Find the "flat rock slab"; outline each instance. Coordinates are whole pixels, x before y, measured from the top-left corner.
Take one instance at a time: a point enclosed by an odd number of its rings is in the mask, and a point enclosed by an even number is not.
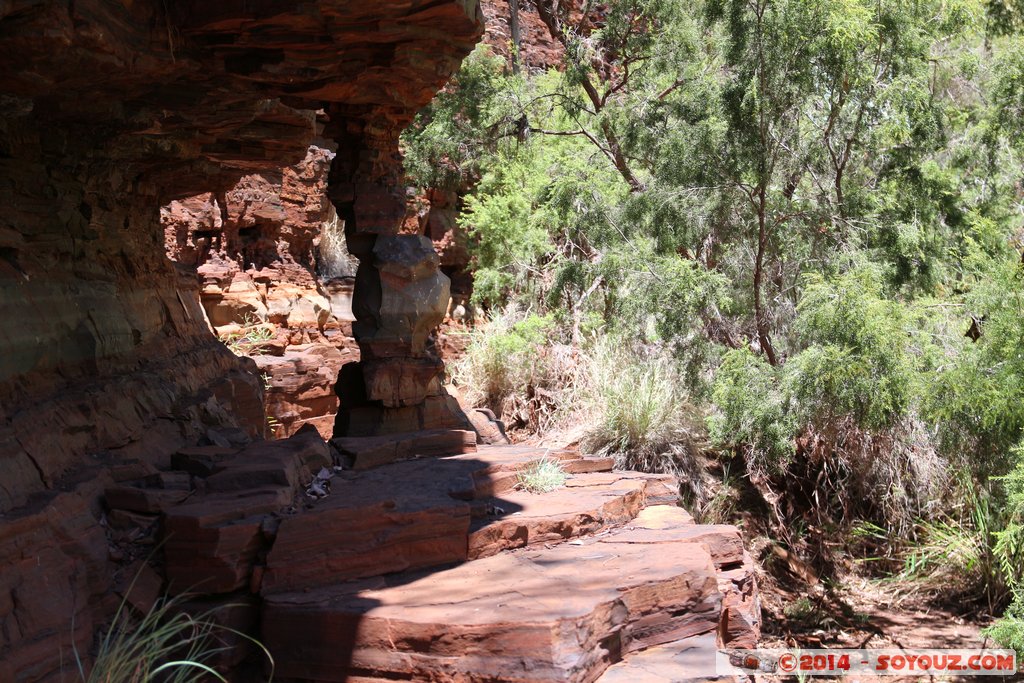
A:
[[[663,505],[649,507],[639,512],[632,525],[638,530],[645,529],[650,533],[637,532],[629,537],[631,543],[661,543],[662,531],[672,531],[675,537],[681,540],[691,540],[703,544],[719,568],[730,568],[742,564],[744,560],[744,550],[738,529],[730,525],[696,525],[688,514],[684,516],[679,513],[681,509]],[[615,538],[609,538],[605,542],[620,542]]]
[[[408,461],[362,472],[346,472],[332,481],[332,490],[329,496],[312,504],[312,509],[283,518],[268,558],[262,588],[264,593],[327,585],[350,579],[401,571],[411,568],[459,562],[466,559],[468,530],[471,518],[471,504],[449,496],[449,488],[469,479],[474,471],[483,465],[474,461],[429,460]]]
[[[520,490],[507,491],[499,498],[488,499],[487,504],[494,517],[475,520],[470,530],[468,553],[469,559],[478,559],[505,550],[541,544],[557,543],[627,523],[638,515],[644,507],[663,500],[666,495],[671,496],[671,480],[661,477],[636,473],[617,473],[610,475],[596,475],[576,476],[568,479],[565,486],[550,492],[538,494]]]
[[[341,581],[455,563],[491,555],[502,550],[559,541],[591,533],[632,519],[644,507],[672,496],[671,478],[633,473],[572,475],[564,488],[544,495],[507,490],[501,497],[480,495],[493,489],[485,483],[528,465],[535,452],[523,451],[515,459],[468,456],[406,461],[366,471],[346,472],[333,480],[331,496],[311,504],[311,508],[281,520],[262,581],[263,594],[331,585]]]
[[[451,460],[470,459],[486,465],[472,473],[472,487],[462,491],[453,491],[453,495],[469,499],[477,499],[502,494],[515,488],[519,481],[519,473],[542,460],[555,460],[567,474],[611,472],[614,465],[613,459],[583,457],[578,452],[567,450],[521,446],[480,446],[475,454],[463,456],[453,456]]]
[[[291,503],[295,492],[289,488],[268,488],[249,491],[222,493],[172,508],[165,516],[165,569],[171,593],[193,593],[216,594],[229,592],[248,585],[254,559],[261,546],[261,530],[265,517]]]
[[[291,505],[300,489],[322,468],[332,464],[327,445],[312,427],[301,430],[288,439],[253,443],[228,458],[219,460],[203,482],[203,491],[191,496],[181,504],[165,507],[165,538],[166,572],[172,592],[226,593],[249,585],[254,561],[264,545],[263,531],[266,518]],[[179,463],[200,472],[201,458],[219,454],[191,449],[187,458],[179,457]],[[166,491],[186,497],[189,492]]]
[[[717,631],[722,603],[713,559],[701,543],[677,538],[674,530],[635,526],[608,534],[619,541],[612,545],[591,538],[554,547],[507,552],[438,572],[399,575],[267,597],[264,608],[263,641],[275,655],[278,673],[286,678],[314,681],[449,680],[453,681],[590,682],[629,652]]]
[[[352,459],[354,469],[366,469],[417,457],[449,455],[476,452],[476,432],[466,430],[438,429],[383,436],[363,437],[341,437],[332,439],[331,444],[342,454]]]

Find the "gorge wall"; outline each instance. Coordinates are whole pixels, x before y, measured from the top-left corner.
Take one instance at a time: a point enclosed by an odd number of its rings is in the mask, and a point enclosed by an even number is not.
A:
[[[307,424],[313,424],[326,439],[332,437],[339,400],[334,383],[343,364],[359,361],[359,350],[353,335],[353,295],[358,262],[347,250],[344,225],[327,196],[328,176],[336,144],[318,138],[298,163],[280,169],[245,175],[232,188],[222,192],[209,192],[173,201],[160,209],[167,253],[172,261],[198,272],[201,303],[214,333],[236,353],[253,359],[264,381],[268,426],[271,436],[288,437]],[[442,271],[450,279],[449,325],[437,332],[434,347],[448,366],[467,343],[462,324],[466,320],[472,281],[466,233],[457,226],[459,199],[454,193],[431,190],[421,194],[410,191],[401,233],[429,237]]]
[[[234,353],[251,358],[258,369],[265,391],[268,436],[288,437],[306,424],[313,424],[325,438],[331,438],[338,401],[334,385],[341,367],[360,358],[352,332],[352,298],[357,263],[345,247],[344,228],[326,194],[328,173],[335,154],[329,141],[318,140],[296,165],[243,176],[232,188],[221,192],[209,192],[170,202],[160,210],[167,255],[172,261],[195,271],[199,279],[200,301],[213,331]]]
[[[301,1],[22,0],[0,4],[0,231],[0,432],[0,567],[0,680],[31,681],[60,680],[60,662],[69,663],[71,643],[87,651],[94,623],[110,613],[109,586],[117,568],[98,495],[125,467],[162,464],[176,448],[204,441],[239,443],[265,434],[261,381],[254,366],[232,355],[208,330],[196,277],[166,258],[159,208],[173,200],[208,192],[225,193],[242,176],[299,162],[318,134],[337,145],[327,192],[345,223],[351,250],[360,259],[357,281],[367,296],[356,303],[354,333],[363,351],[362,371],[352,380],[366,387],[361,425],[398,425],[394,414],[421,416],[423,400],[435,395],[439,362],[427,346],[426,332],[443,313],[447,284],[431,247],[418,236],[398,236],[405,206],[397,134],[444,82],[482,33],[482,16],[475,0],[377,2]]]

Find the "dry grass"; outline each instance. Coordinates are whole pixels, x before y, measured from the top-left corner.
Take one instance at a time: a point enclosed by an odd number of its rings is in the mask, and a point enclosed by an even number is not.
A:
[[[215,657],[229,648],[218,643],[217,632],[228,632],[254,643],[270,663],[272,679],[273,659],[262,645],[246,634],[216,623],[212,611],[194,617],[182,609],[180,599],[166,598],[157,601],[145,615],[135,615],[125,600],[121,603],[109,628],[99,643],[93,663],[88,673],[78,650],[73,653],[80,679],[84,683],[149,683],[153,681],[164,683],[198,683],[212,680],[227,681],[211,664]]]
[[[639,471],[672,474],[679,478],[688,502],[699,508],[706,506],[715,496],[703,454],[708,445],[701,413],[690,403],[680,371],[669,358],[659,355],[640,356],[609,339],[598,343],[588,356],[584,373],[586,385],[583,395],[589,428],[582,442],[582,448],[590,453],[614,457],[619,468]]]

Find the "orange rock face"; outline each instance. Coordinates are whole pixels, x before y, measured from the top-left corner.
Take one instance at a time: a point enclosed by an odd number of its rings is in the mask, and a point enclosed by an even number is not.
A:
[[[207,193],[170,203],[160,209],[167,254],[173,261],[196,268],[202,279],[201,299],[211,323],[215,328],[264,321],[284,328],[320,332],[333,319],[350,320],[343,309],[335,313],[327,292],[321,288],[316,269],[321,260],[318,253],[322,233],[334,229],[338,218],[326,195],[327,177],[334,154],[331,150],[313,145],[300,163],[282,169],[244,176],[232,189],[222,193]],[[355,263],[344,251],[338,255],[342,263],[330,263],[334,277],[354,279]]]
[[[254,259],[286,242],[302,252],[310,248],[308,233],[270,242],[262,232],[285,215],[284,223],[307,224],[318,220],[323,200],[306,194],[310,179],[296,174],[279,200],[270,200],[259,181],[226,193],[242,176],[269,173],[300,161],[318,134],[335,143],[346,158],[364,156],[383,172],[348,174],[335,203],[371,207],[390,190],[380,184],[400,173],[396,134],[435,93],[482,34],[482,16],[476,2],[285,0],[281,2],[122,0],[44,0],[0,5],[0,305],[0,333],[0,573],[5,599],[0,599],[0,680],[59,681],[62,651],[67,666],[71,618],[76,616],[74,637],[82,652],[89,651],[93,625],[110,613],[110,602],[98,601],[125,551],[112,540],[121,531],[102,527],[96,486],[110,468],[136,460],[164,467],[176,449],[242,432],[255,439],[266,433],[262,381],[253,363],[236,358],[209,332],[199,297],[212,294],[166,258],[159,208],[173,200],[211,191],[218,207],[231,208],[238,254]],[[319,321],[328,295],[312,301],[284,289],[269,300],[262,288],[282,271],[237,279],[231,269],[209,273],[211,279],[272,316]],[[202,251],[205,245],[186,240],[179,246],[182,259]],[[203,206],[183,207],[198,220],[217,221]],[[327,154],[308,165],[328,166]],[[95,620],[84,613],[95,604]]]
[[[345,249],[343,228],[326,194],[328,174],[335,152],[313,144],[301,162],[283,169],[247,175],[227,192],[203,194],[170,203],[160,209],[167,255],[173,260],[196,270],[201,281],[200,299],[211,327],[239,353],[253,358],[263,379],[270,431],[278,438],[291,435],[308,422],[319,428],[324,437],[330,437],[338,404],[333,385],[342,364],[359,360],[358,348],[352,334],[352,295],[357,263]]]
[[[611,471],[610,461],[517,446],[480,446],[475,452],[436,457],[429,441],[402,454],[407,459],[367,470],[328,471],[323,496],[302,495],[302,488],[326,457],[326,447],[309,428],[271,448],[254,444],[226,457],[190,451],[176,461],[193,468],[195,458],[220,457],[191,499],[167,510],[167,563],[174,590],[190,585],[220,600],[247,593],[260,596],[261,640],[274,655],[277,675],[292,681],[595,681],[607,674],[610,680],[657,680],[658,671],[674,671],[667,680],[678,681],[713,669],[716,647],[753,647],[759,638],[760,614],[752,564],[734,526],[698,525],[677,503],[678,483],[668,476]],[[518,474],[543,458],[556,459],[569,474],[565,486],[546,493],[530,493],[518,487]]]

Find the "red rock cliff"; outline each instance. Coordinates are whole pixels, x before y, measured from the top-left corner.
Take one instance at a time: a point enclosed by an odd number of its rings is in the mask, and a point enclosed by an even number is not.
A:
[[[0,4],[0,309],[0,514],[0,680],[55,681],[62,649],[66,662],[70,637],[83,647],[104,607],[91,599],[107,590],[109,567],[96,493],[112,465],[133,460],[160,461],[181,444],[194,443],[213,427],[223,439],[233,426],[258,437],[263,431],[262,387],[254,371],[218,344],[203,320],[197,283],[165,258],[159,206],[200,192],[224,192],[242,175],[282,167],[300,160],[317,133],[338,142],[328,193],[345,223],[365,297],[356,304],[367,397],[391,408],[422,402],[439,367],[423,343],[447,283],[417,237],[397,236],[404,208],[397,134],[444,82],[482,33],[482,16],[475,0],[392,1],[290,0],[18,0]]]

